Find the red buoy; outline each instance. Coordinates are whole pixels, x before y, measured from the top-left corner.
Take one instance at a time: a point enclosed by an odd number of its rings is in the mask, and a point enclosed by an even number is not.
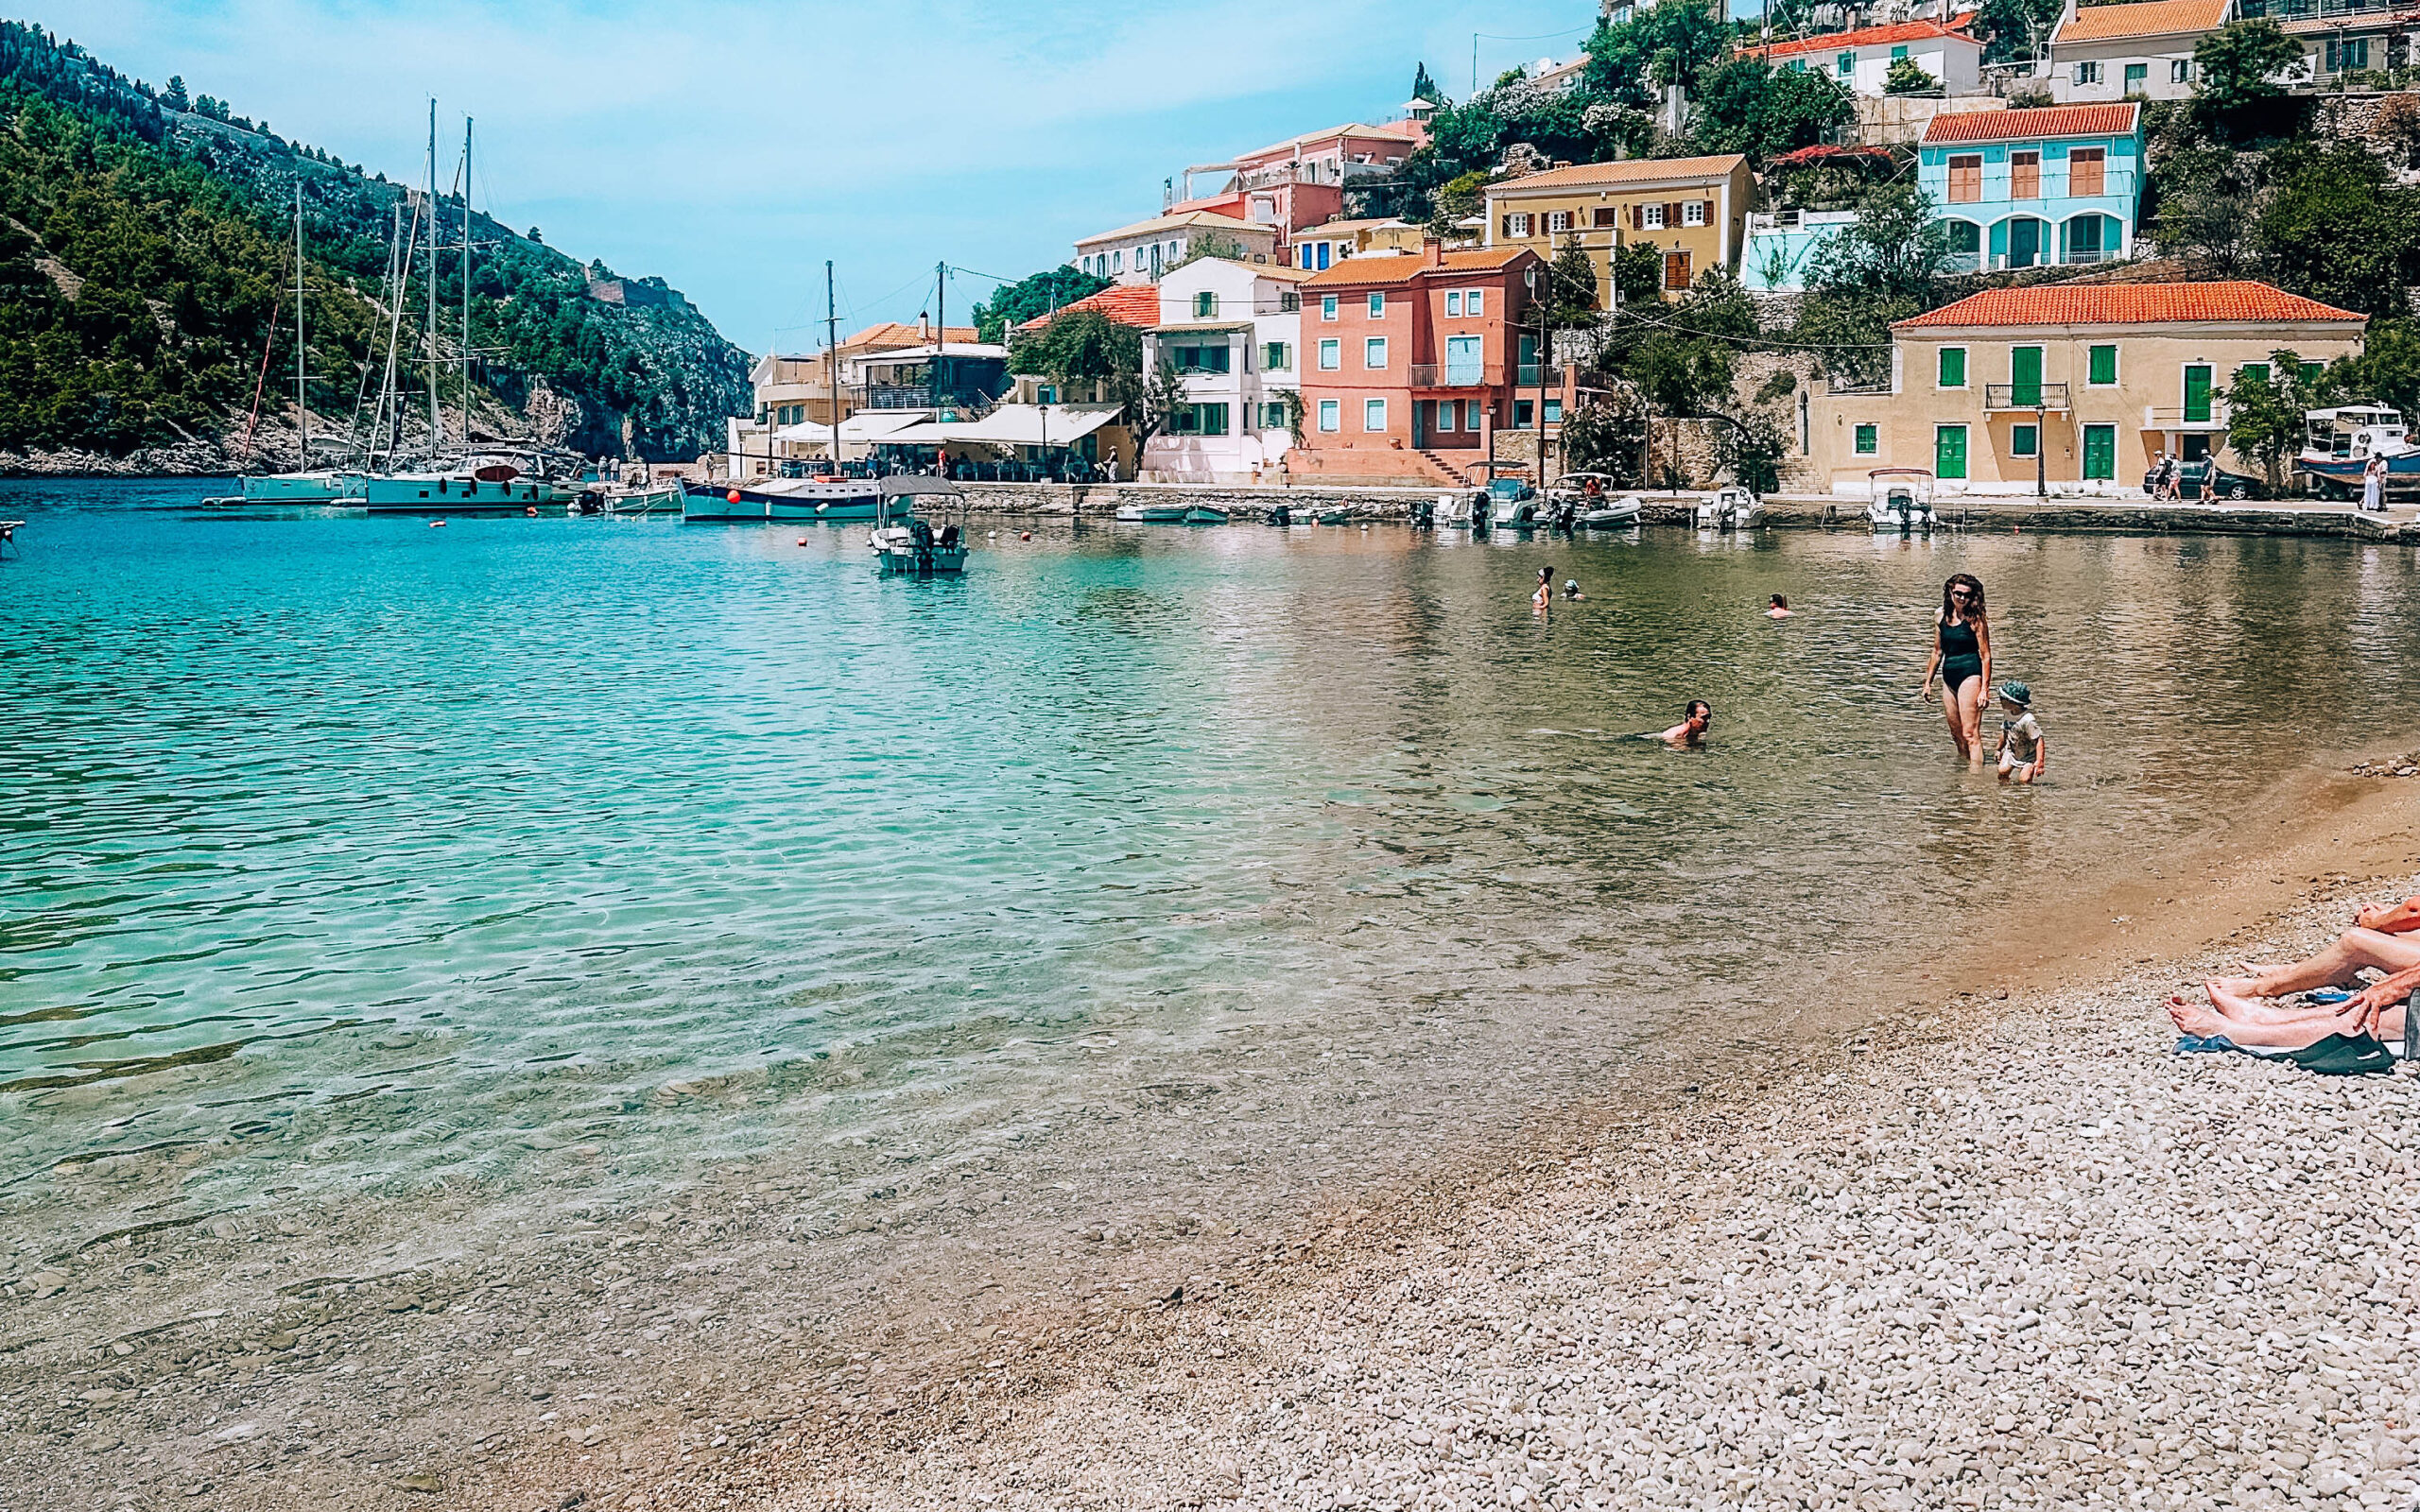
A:
[[[1027,531],[1020,534],[1020,540],[1028,541],[1031,539],[1031,531]]]
[[[802,547],[809,545],[809,539],[803,537],[798,540],[797,544]]]
[[[742,502],[740,492],[735,489],[729,491],[726,496],[727,503],[735,506]]]

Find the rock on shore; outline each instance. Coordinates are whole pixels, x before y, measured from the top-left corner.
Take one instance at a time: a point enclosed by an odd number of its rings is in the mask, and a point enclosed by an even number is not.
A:
[[[801,1466],[786,1505],[1458,1507],[2411,1506],[2420,1414],[2420,1351],[2411,1336],[2420,1110],[2412,1076],[2332,1080],[2236,1056],[2176,1057],[2152,1005],[2217,960],[2026,1003],[1962,1005],[1817,1055],[1744,1067],[1736,1093],[1710,1085],[1658,1128],[1613,1130],[1560,1171],[1398,1253],[1374,1243],[1263,1302],[1176,1306],[1152,1332],[1071,1358],[1063,1388],[1005,1401],[970,1389],[953,1431],[885,1469],[865,1461]],[[2338,899],[2283,926],[2283,949],[2313,948],[2350,915]]]

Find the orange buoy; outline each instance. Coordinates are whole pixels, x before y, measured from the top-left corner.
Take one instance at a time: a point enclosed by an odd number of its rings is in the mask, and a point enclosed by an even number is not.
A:
[[[735,506],[742,502],[740,491],[735,489],[728,491],[726,498],[728,504]]]

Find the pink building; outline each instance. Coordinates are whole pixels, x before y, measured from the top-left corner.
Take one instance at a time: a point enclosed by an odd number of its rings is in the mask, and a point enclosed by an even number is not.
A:
[[[1417,119],[1381,125],[1351,124],[1305,134],[1239,155],[1230,162],[1188,166],[1182,179],[1184,198],[1170,212],[1205,211],[1272,228],[1278,232],[1277,249],[1283,258],[1291,232],[1333,219],[1341,213],[1343,192],[1357,182],[1389,179],[1399,173],[1406,158],[1427,140],[1426,124]],[[1218,190],[1197,198],[1192,191],[1196,175],[1225,174]]]

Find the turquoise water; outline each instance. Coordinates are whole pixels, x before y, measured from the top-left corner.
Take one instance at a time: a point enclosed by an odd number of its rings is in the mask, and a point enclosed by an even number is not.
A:
[[[0,514],[30,521],[0,576],[0,1145],[7,1200],[40,1205],[54,1162],[116,1151],[202,1150],[188,1200],[538,1179],[567,1145],[608,1140],[616,1178],[638,1190],[705,1156],[809,1148],[939,1153],[1047,1130],[1107,1097],[1193,1076],[1214,1048],[1273,1069],[1349,1057],[1361,1108],[1294,1102],[1223,1140],[1350,1148],[1374,1102],[1404,1130],[1449,1139],[1472,1111],[1583,1090],[1615,1045],[1765,995],[1802,962],[1985,929],[1993,907],[2118,870],[2320,752],[2364,743],[2414,704],[2412,552],[2323,542],[1999,536],[1921,545],[1801,531],[1737,544],[1671,528],[1580,544],[1364,530],[977,523],[974,570],[956,584],[877,580],[856,528],[788,530],[570,519],[421,520],[196,509],[202,486],[8,486]],[[2047,786],[2013,793],[1951,763],[1938,711],[1913,696],[1941,576],[1963,568],[1990,585],[2001,670],[2031,680],[2052,747]],[[1682,754],[1638,739],[1699,695],[1718,708],[1711,748]],[[1590,596],[1534,619],[1527,585],[1548,561]],[[1778,626],[1758,612],[1776,589],[1803,611]]]

